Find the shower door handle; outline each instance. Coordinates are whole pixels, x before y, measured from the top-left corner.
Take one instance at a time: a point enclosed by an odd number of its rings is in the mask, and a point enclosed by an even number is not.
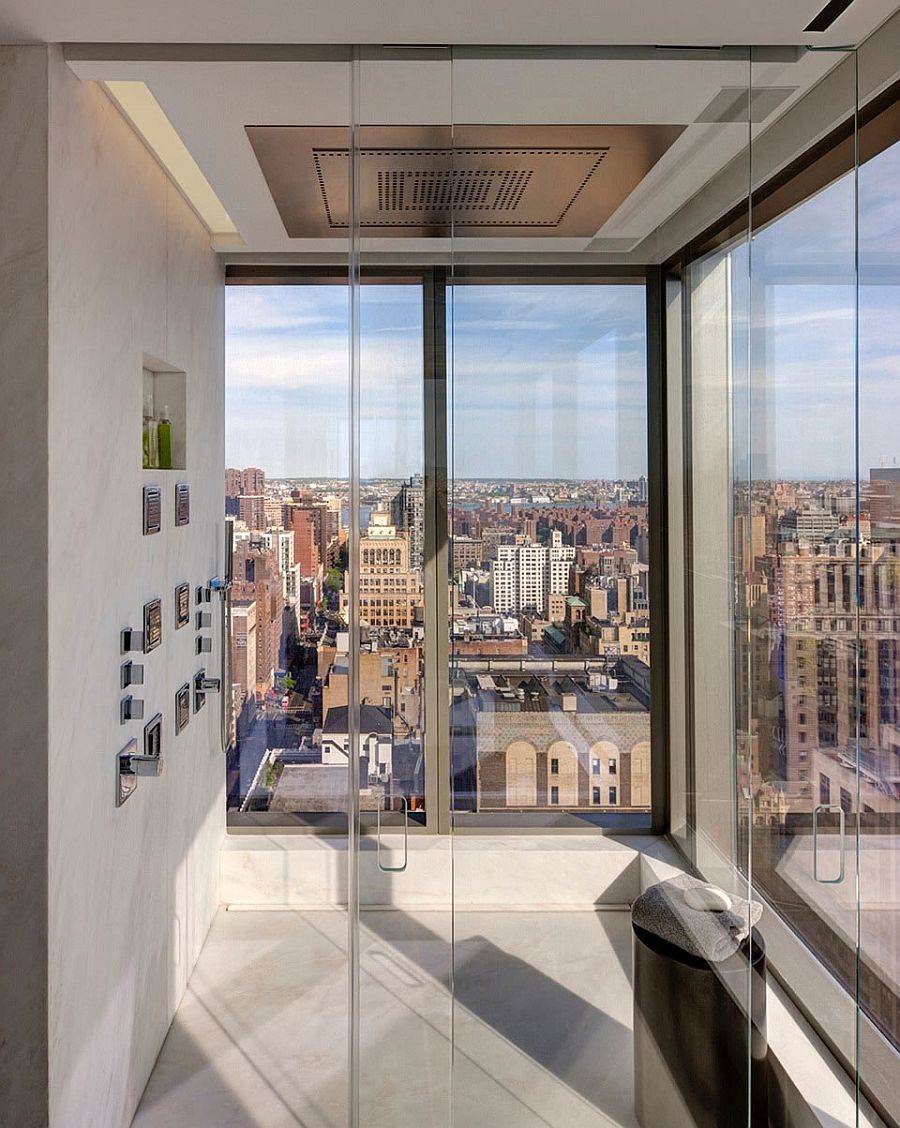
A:
[[[813,807],[813,876],[815,881],[824,884],[837,884],[843,882],[845,875],[845,812],[840,805],[820,804]],[[839,871],[837,877],[827,878],[819,877],[818,866],[818,815],[820,811],[839,814]]]
[[[402,864],[395,866],[383,864],[381,859],[382,843],[381,810],[380,806],[376,811],[377,831],[377,844],[376,863],[379,870],[385,873],[398,873],[403,872],[407,869],[408,861],[408,816],[409,810],[407,797],[403,796],[401,800],[403,807],[403,859]]]

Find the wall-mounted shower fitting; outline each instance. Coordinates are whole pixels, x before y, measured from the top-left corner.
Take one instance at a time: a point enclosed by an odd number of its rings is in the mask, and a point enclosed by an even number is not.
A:
[[[201,669],[194,675],[194,713],[198,712],[205,704],[207,692],[221,692],[221,679],[217,678],[207,678],[205,669]]]
[[[116,806],[120,806],[136,791],[138,776],[158,776],[162,773],[163,763],[161,755],[138,752],[138,740],[132,739],[116,756]]]
[[[125,725],[128,721],[137,720],[142,720],[144,715],[144,700],[135,698],[129,694],[122,698],[120,702],[120,722]]]

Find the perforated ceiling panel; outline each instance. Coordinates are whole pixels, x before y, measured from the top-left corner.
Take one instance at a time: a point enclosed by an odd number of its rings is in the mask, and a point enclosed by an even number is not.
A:
[[[372,233],[413,236],[459,234],[544,234],[592,236],[681,133],[683,126],[550,127],[456,127],[451,141],[448,128],[366,127],[361,133],[359,156],[360,225]],[[350,161],[345,129],[251,126],[246,130],[289,237],[331,236],[348,230]]]

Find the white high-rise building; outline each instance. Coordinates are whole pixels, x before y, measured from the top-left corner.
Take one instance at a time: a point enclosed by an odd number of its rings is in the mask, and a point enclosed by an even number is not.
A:
[[[562,533],[553,530],[550,546],[537,545],[526,539],[514,545],[498,545],[498,558],[491,563],[491,599],[494,610],[502,614],[516,614],[527,609],[534,609],[545,615],[549,614],[549,596],[569,593],[570,575],[576,549],[562,544]]]
[[[295,601],[297,596],[296,586],[297,582],[294,560],[294,531],[280,528],[272,528],[262,533],[261,538],[266,548],[273,553],[278,563],[278,567],[282,577],[283,589],[283,594],[286,600]]]
[[[261,538],[263,543],[268,550],[273,552],[278,562],[279,570],[283,573],[287,572],[294,563],[294,534],[292,530],[273,528],[263,532]]]

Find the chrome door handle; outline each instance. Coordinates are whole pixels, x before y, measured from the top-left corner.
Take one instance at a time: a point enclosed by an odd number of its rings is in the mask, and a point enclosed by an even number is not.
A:
[[[382,843],[381,822],[381,807],[377,808],[376,814],[377,824],[377,846],[376,863],[379,870],[386,873],[398,873],[406,870],[408,863],[408,800],[404,795],[401,799],[403,806],[403,861],[401,865],[397,866],[384,865],[381,860]]]
[[[815,881],[825,884],[835,884],[843,882],[845,875],[845,812],[840,805],[820,804],[813,807],[813,876]],[[838,876],[830,878],[820,878],[818,871],[818,811],[825,811],[831,813],[839,813],[839,858],[840,862]]]

